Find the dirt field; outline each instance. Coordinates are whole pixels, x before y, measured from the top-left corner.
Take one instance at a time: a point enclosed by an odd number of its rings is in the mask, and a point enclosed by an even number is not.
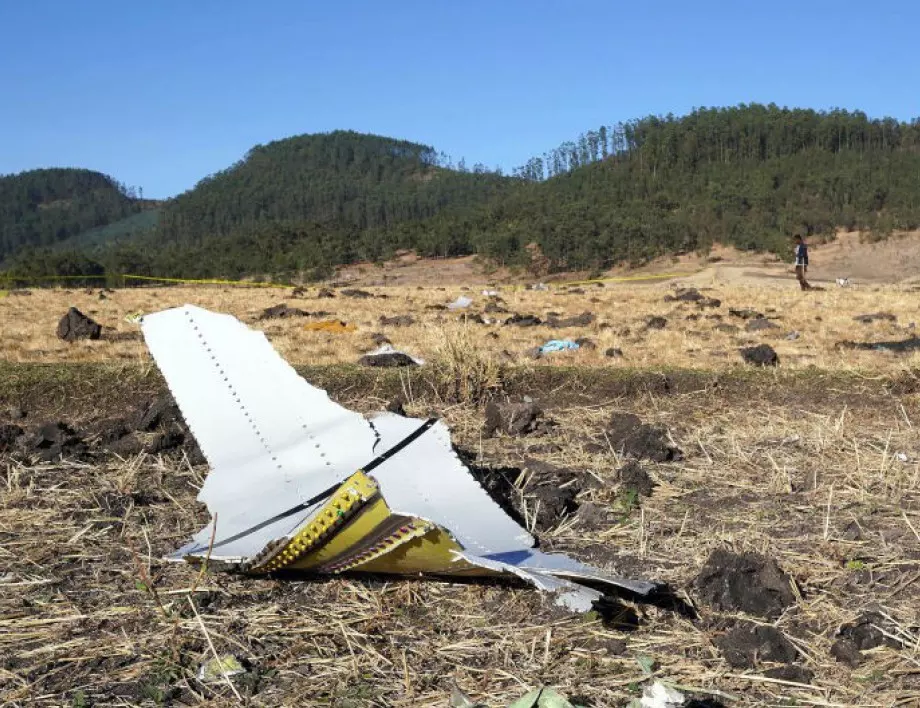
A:
[[[508,394],[531,393],[554,423],[539,434],[483,439],[481,405],[450,403],[423,371],[354,373],[321,367],[303,373],[350,406],[369,411],[409,390],[408,413],[444,415],[458,444],[483,467],[526,478],[510,502],[529,512],[542,545],[625,574],[666,582],[674,595],[655,604],[618,600],[586,617],[561,614],[529,587],[373,578],[249,579],[160,562],[208,518],[193,500],[207,470],[188,445],[153,452],[159,429],[131,433],[146,402],[164,393],[156,375],[102,366],[40,368],[5,364],[0,405],[27,408],[26,417],[12,422],[27,432],[4,453],[0,479],[0,657],[0,701],[7,705],[227,705],[239,702],[226,684],[197,681],[198,667],[215,651],[234,654],[248,669],[233,685],[249,705],[444,706],[453,684],[490,705],[502,707],[534,685],[551,684],[591,706],[622,706],[648,680],[640,664],[713,705],[894,706],[920,702],[920,604],[920,449],[914,427],[920,416],[912,386],[847,375],[734,373],[715,383],[708,374],[595,376],[549,371],[507,381]],[[627,461],[611,444],[611,416],[626,411],[664,428],[671,460],[639,459],[642,475],[620,473]],[[744,587],[740,609],[697,578],[715,549],[761,554],[789,576],[778,581],[716,563],[716,585]],[[45,451],[27,431],[49,419],[69,419],[63,461],[40,462]],[[125,430],[146,447],[125,448]],[[554,505],[560,483],[573,493]],[[862,630],[844,627],[868,616]]]
[[[0,705],[81,706],[190,705],[445,706],[454,685],[488,706],[504,706],[537,685],[553,685],[581,706],[623,706],[653,679],[667,680],[698,700],[695,705],[920,706],[920,391],[914,342],[917,294],[909,283],[869,283],[802,294],[782,266],[734,262],[709,264],[676,280],[534,290],[499,287],[500,300],[481,295],[484,285],[361,286],[371,297],[278,290],[211,287],[97,291],[33,291],[0,300]],[[630,576],[660,581],[665,590],[650,602],[614,597],[586,616],[565,615],[528,586],[372,577],[239,577],[161,561],[208,520],[195,498],[208,469],[127,316],[189,302],[234,314],[262,329],[304,376],[350,407],[371,412],[399,400],[410,415],[443,417],[484,487],[532,527],[542,546]],[[537,401],[546,422],[531,434],[483,436],[484,404],[527,395]],[[427,362],[419,368],[384,370],[358,366],[377,333]],[[57,320],[74,305],[104,326],[101,340],[67,343],[54,336]],[[214,653],[235,655],[246,671],[228,683],[199,680],[198,670]],[[737,349],[762,342],[776,348],[780,366],[763,370],[744,364]],[[596,346],[532,359],[527,352],[550,338],[585,338]],[[333,317],[358,328],[333,335],[304,327]],[[280,303],[312,314],[260,320],[263,309]],[[475,302],[462,312],[439,309],[462,294]],[[514,315],[536,315],[541,325],[503,324]],[[867,346],[877,342],[902,342],[902,353]],[[697,299],[671,300],[688,285],[698,289]],[[402,315],[414,322],[380,323]]]

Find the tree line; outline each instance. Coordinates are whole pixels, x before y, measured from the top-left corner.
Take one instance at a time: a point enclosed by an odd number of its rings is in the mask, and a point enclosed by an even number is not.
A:
[[[292,138],[254,147],[244,159],[160,207],[157,227],[81,253],[108,271],[194,277],[261,275],[290,278],[322,276],[341,263],[389,258],[397,249],[411,248],[423,255],[447,256],[479,253],[501,264],[527,264],[534,243],[556,269],[599,269],[619,262],[641,263],[660,255],[695,250],[705,253],[714,242],[786,254],[791,234],[831,236],[839,227],[879,233],[920,228],[920,123],[868,118],[864,113],[839,110],[825,112],[754,105],[729,108],[699,109],[686,116],[654,116],[597,128],[532,159],[508,177],[480,166],[469,169],[426,145],[345,131]],[[13,264],[18,271],[70,267],[34,252],[20,254]]]

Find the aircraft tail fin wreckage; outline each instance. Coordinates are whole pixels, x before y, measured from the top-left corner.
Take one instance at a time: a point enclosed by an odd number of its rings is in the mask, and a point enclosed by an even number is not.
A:
[[[488,496],[454,453],[448,428],[440,421],[408,418],[386,412],[367,417],[333,402],[324,391],[307,383],[274,349],[264,335],[230,316],[187,305],[142,317],[144,339],[211,468],[197,498],[208,507],[213,520],[171,558],[199,562],[207,557],[253,575],[288,570],[322,573],[360,572],[451,577],[494,577],[511,574],[555,595],[557,603],[575,611],[587,611],[602,593],[582,583],[646,595],[659,586],[617,577],[559,554],[546,554],[534,548],[535,540]]]

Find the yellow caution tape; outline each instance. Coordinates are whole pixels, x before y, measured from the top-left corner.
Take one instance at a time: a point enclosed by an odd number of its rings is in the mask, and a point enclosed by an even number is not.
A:
[[[289,284],[248,281],[240,281],[216,279],[191,279],[136,275],[130,274],[125,274],[120,277],[125,281],[131,280],[153,282],[159,282],[179,284],[196,284],[219,285],[274,288],[285,289],[295,287]]]

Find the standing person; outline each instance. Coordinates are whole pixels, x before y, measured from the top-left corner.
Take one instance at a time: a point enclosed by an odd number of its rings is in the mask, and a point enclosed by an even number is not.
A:
[[[805,277],[807,273],[808,265],[808,253],[807,246],[800,235],[794,236],[795,250],[795,268],[796,276],[802,290],[811,290],[812,286],[807,281]]]

